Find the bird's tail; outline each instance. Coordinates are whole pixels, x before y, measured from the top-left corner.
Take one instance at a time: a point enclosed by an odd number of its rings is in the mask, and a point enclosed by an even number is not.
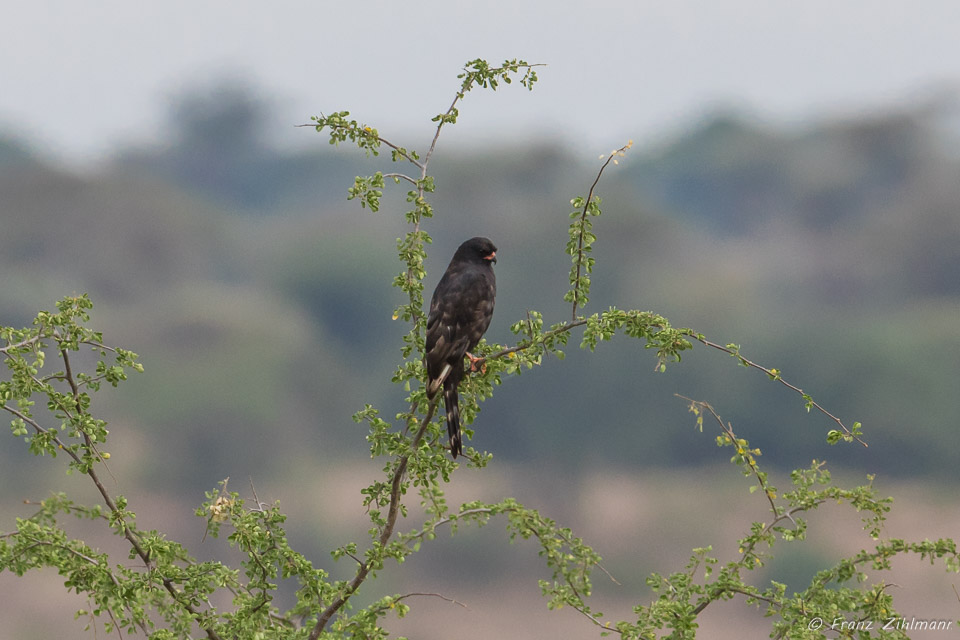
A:
[[[448,434],[451,452],[454,459],[462,452],[462,441],[459,410],[459,403],[457,385],[453,384],[444,384],[444,398],[446,413]]]

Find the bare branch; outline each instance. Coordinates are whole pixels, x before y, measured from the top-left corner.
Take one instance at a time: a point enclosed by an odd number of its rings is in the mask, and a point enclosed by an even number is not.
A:
[[[464,603],[452,598],[447,597],[439,593],[429,593],[415,592],[402,595],[394,599],[394,602],[398,602],[404,599],[412,597],[435,597],[462,607],[465,609],[469,610],[469,607]]]
[[[84,340],[79,343],[91,346],[97,349],[113,353],[117,353],[117,349],[113,347],[108,346],[96,341],[92,340]]]
[[[427,165],[435,150],[442,128],[447,121],[447,117],[455,110],[457,104],[464,96],[466,91],[470,89],[471,83],[463,87],[457,93],[447,110],[438,118],[439,121],[435,133],[428,151],[424,158],[424,164],[423,168],[425,171]]]
[[[853,433],[838,417],[831,413],[807,395],[798,387],[784,380],[778,371],[767,368],[743,357],[740,353],[732,350],[727,347],[708,340],[701,335],[690,330],[686,335],[709,347],[716,349],[735,357],[745,366],[759,370],[767,374],[770,378],[779,382],[783,385],[807,399],[811,406],[836,423],[843,431],[847,435],[851,437],[867,448],[867,443]]]
[[[257,506],[257,510],[261,512],[264,511],[265,503],[261,502],[258,496],[253,482],[252,477],[248,478],[250,485],[251,492]],[[224,482],[224,493],[226,489],[226,483],[229,479],[228,477]]]
[[[748,591],[731,587],[727,591],[731,593],[736,593],[758,600],[766,602],[778,608],[782,608],[783,604],[772,598],[767,597],[757,593],[752,593]]]
[[[389,178],[400,179],[404,180],[408,182],[414,186],[419,186],[419,184],[416,180],[405,174],[399,173],[387,173],[382,175],[385,178]]]

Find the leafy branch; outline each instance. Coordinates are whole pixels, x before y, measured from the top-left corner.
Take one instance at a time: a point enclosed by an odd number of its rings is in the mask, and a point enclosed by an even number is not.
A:
[[[806,539],[806,522],[798,516],[828,502],[846,502],[863,515],[864,528],[873,540],[878,538],[892,499],[877,497],[870,475],[868,484],[846,489],[834,485],[824,463],[815,460],[808,469],[795,470],[790,476],[795,489],[779,496],[756,460],[762,453],[735,434],[730,424],[724,422],[709,404],[685,398],[702,431],[704,415],[710,415],[720,428],[717,445],[736,449],[730,461],[740,467],[743,475],[755,477],[757,484],[750,486],[750,494],[761,490],[774,518],[769,523],[753,522],[748,535],[738,541],[740,558],[720,567],[716,558],[710,556],[712,548],[695,549],[685,571],[666,576],[651,574],[646,583],[660,596],[648,606],[637,608],[637,622],[618,622],[615,629],[627,637],[638,638],[654,629],[673,628],[673,637],[694,638],[697,617],[713,602],[745,595],[747,604],[765,605],[767,615],[776,615],[781,619],[773,624],[775,637],[823,637],[816,633],[808,635],[812,619],[833,620],[841,611],[856,618],[877,620],[893,615],[892,600],[885,594],[883,584],[875,586],[865,595],[861,589],[840,586],[852,579],[862,582],[866,577],[855,568],[869,562],[875,570],[890,569],[889,559],[902,553],[917,553],[927,559],[942,558],[948,571],[960,571],[960,560],[953,540],[913,543],[893,540],[880,544],[874,552],[864,551],[817,575],[808,589],[791,597],[786,594],[786,585],[774,582],[765,590],[747,583],[741,574],[763,566],[777,539],[789,542]],[[703,582],[697,580],[697,572],[703,569]],[[832,581],[836,586],[826,589]]]
[[[373,556],[366,561],[361,562],[353,579],[343,590],[341,594],[322,611],[309,636],[309,640],[316,640],[334,615],[343,607],[364,581],[373,569],[382,565],[382,557]],[[401,495],[405,487],[404,477],[407,469],[411,454],[407,453],[399,458],[395,466],[390,484],[390,496],[387,518],[378,536],[377,543],[381,549],[385,547],[392,536],[401,507]],[[410,444],[410,452],[416,451],[425,432],[432,419],[438,397],[429,403],[428,409],[416,434]]]
[[[88,320],[92,304],[87,295],[65,298],[57,305],[59,313],[41,312],[34,323],[34,328],[19,330],[3,328],[0,337],[9,343],[1,350],[12,379],[0,381],[0,408],[14,416],[11,426],[14,435],[24,437],[34,455],[50,454],[53,458],[62,450],[70,459],[69,468],[89,476],[106,506],[111,528],[131,546],[131,553],[140,559],[149,581],[159,575],[159,582],[172,598],[174,604],[188,613],[190,619],[198,623],[211,640],[221,638],[212,626],[202,624],[205,616],[171,579],[159,571],[150,551],[153,535],[139,532],[133,525],[126,501],[122,496],[114,497],[105,487],[96,469],[108,456],[98,451],[97,442],[105,442],[107,436],[106,423],[89,415],[90,395],[82,387],[98,390],[101,378],[115,386],[126,377],[127,369],[142,371],[136,354],[122,349],[110,349],[117,355],[113,366],[100,359],[96,365],[97,377],[72,371],[69,353],[85,345],[90,346],[104,358],[107,350],[102,343],[102,335],[84,328],[80,323]],[[18,535],[12,548],[2,549],[5,553],[0,568],[12,567],[20,575],[26,568],[40,564],[70,568],[75,587],[99,594],[104,577],[113,585],[118,581],[106,566],[99,576],[90,576],[88,555],[73,549],[72,553],[82,564],[67,563],[56,552],[63,548],[56,530],[40,528],[30,519],[19,521]],[[30,398],[36,393],[49,397],[48,406],[60,422],[60,427],[44,427],[34,417],[30,408],[34,403]],[[64,371],[43,379],[36,377],[45,360],[45,349],[51,341],[64,364]],[[140,612],[122,602],[116,607],[108,607],[112,617],[118,608],[126,613],[120,617],[120,624],[141,627],[151,624]],[[64,380],[68,385],[68,392],[61,392],[53,386],[52,380]],[[40,547],[50,547],[54,553],[41,553]],[[7,403],[16,400],[16,409]],[[43,541],[43,535],[54,537]],[[34,432],[29,436],[28,425]]]
[[[433,210],[426,196],[435,190],[435,184],[427,169],[444,126],[456,123],[459,113],[458,104],[474,86],[496,90],[501,82],[508,84],[521,72],[520,84],[531,90],[537,79],[536,66],[521,60],[507,60],[499,67],[492,67],[482,59],[468,62],[460,76],[461,86],[447,110],[432,119],[438,125],[425,155],[395,144],[380,136],[376,129],[349,119],[346,111],[312,118],[316,132],[329,131],[329,142],[334,145],[348,140],[375,157],[381,145],[390,147],[392,162],[405,161],[420,171],[413,176],[397,172],[356,178],[354,187],[348,192],[348,199],[359,198],[361,205],[375,211],[379,209],[385,176],[397,183],[404,181],[414,188],[407,193],[407,200],[414,207],[404,215],[412,228],[397,244],[399,257],[406,270],[394,279],[394,284],[407,294],[407,302],[395,310],[393,318],[411,322],[411,329],[404,338],[403,362],[394,377],[394,382],[404,384],[423,375],[422,357],[425,327],[423,289],[425,246],[432,239],[421,227],[422,220],[433,216]],[[403,510],[402,497],[411,482],[406,478],[410,464],[424,500],[437,517],[443,517],[446,507],[442,492],[435,486],[438,473],[447,481],[454,466],[442,459],[421,460],[421,440],[429,434],[430,449],[434,450],[441,424],[432,422],[437,399],[427,403],[423,391],[418,389],[409,396],[410,409],[396,417],[408,427],[419,420],[419,427],[411,440],[405,433],[392,432],[390,423],[380,418],[377,411],[369,405],[353,417],[357,421],[371,424],[371,453],[393,457],[384,469],[391,479],[387,482],[376,482],[363,491],[376,537],[352,580],[340,588],[337,597],[320,612],[309,638],[315,640],[371,573],[389,557],[400,560],[412,550],[399,542],[391,542],[398,516]],[[334,554],[354,557],[356,546],[351,543]],[[353,623],[341,619],[338,630],[342,631]],[[424,419],[417,418],[417,412],[426,403]],[[383,507],[388,511],[386,517],[381,516]]]

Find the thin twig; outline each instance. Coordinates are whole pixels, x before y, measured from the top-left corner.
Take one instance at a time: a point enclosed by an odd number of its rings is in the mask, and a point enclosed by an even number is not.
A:
[[[413,164],[422,169],[423,164],[411,156],[402,148],[386,139],[383,138],[378,135],[374,136],[369,132],[363,129],[359,129],[362,135],[368,138],[372,138],[384,145],[394,150],[399,155]],[[322,123],[314,122],[312,123],[293,125],[297,128],[306,127],[318,128],[323,127],[327,127],[331,129],[350,129],[349,125]]]
[[[761,371],[788,388],[806,398],[811,407],[815,408],[821,413],[832,420],[848,435],[865,447],[869,445],[859,437],[853,434],[849,428],[836,416],[828,411],[799,388],[783,379],[779,373],[765,367],[743,357],[739,351],[735,352],[723,345],[718,344],[706,339],[701,335],[690,330],[686,335],[709,347],[716,349],[735,357],[744,365]]]
[[[359,565],[363,565],[365,563],[354,554],[348,551],[345,547],[340,547],[340,551],[351,558]]]
[[[725,423],[711,405],[707,402],[694,400],[680,394],[673,394],[677,397],[687,401],[693,405],[698,406],[710,413],[734,446],[739,450],[738,439],[732,428],[729,424]],[[755,461],[750,457],[747,451],[743,456],[752,472],[757,479],[760,486],[766,496],[771,508],[774,517],[777,518],[781,515],[771,495],[768,484],[763,477]]]
[[[443,595],[439,593],[414,592],[402,595],[394,599],[394,603],[410,597],[435,597],[462,607],[467,610],[471,609],[466,604],[455,599]]]
[[[424,157],[424,170],[433,154],[442,129],[446,123],[448,118],[454,111],[459,101],[464,98],[466,93],[472,89],[474,82],[472,77],[470,81],[462,85],[447,110],[439,116],[437,128],[429,149],[427,153]],[[542,63],[521,65],[528,69],[546,65]],[[495,74],[503,71],[505,67],[499,67],[489,71]],[[517,69],[521,68],[518,65]]]
[[[405,174],[399,173],[388,173],[383,175],[384,178],[392,178],[405,180],[414,186],[419,186],[419,184],[416,180]]]
[[[42,434],[47,434],[48,430],[43,427],[32,418],[5,404],[0,406],[0,409],[3,409],[14,415],[26,423],[33,427],[36,432]],[[58,436],[54,436],[51,441],[58,445],[58,448],[65,451],[79,464],[80,458],[73,452],[65,446]]]
[[[69,384],[77,410],[78,416],[82,415],[80,387],[76,382],[73,375],[67,350],[61,346],[60,351],[65,367],[64,379]],[[107,464],[106,459],[100,451],[96,444],[82,428],[77,428],[82,434],[87,448],[95,453],[98,459],[104,466],[110,476],[118,487],[120,483]],[[57,406],[62,410],[67,417],[70,417],[70,411],[61,403],[57,401]]]
[[[117,353],[117,349],[113,347],[109,346],[93,340],[84,340],[79,343],[91,346],[97,349],[114,353]]]
[[[578,297],[578,285],[584,260],[584,253],[583,249],[585,228],[584,230],[584,224],[590,204],[594,196],[594,191],[600,180],[604,171],[611,162],[626,150],[632,146],[632,142],[612,152],[603,164],[597,174],[595,179],[590,188],[580,216],[580,232],[578,240],[577,261],[576,277],[574,282],[572,312],[571,321],[576,321],[577,317],[577,310],[579,302]]]
[[[13,557],[16,558],[35,547],[46,546],[57,548],[70,553],[90,564],[100,567],[98,561],[91,557],[67,546],[53,542],[44,540],[39,540],[30,536],[23,536],[28,540],[32,540],[34,543],[26,547],[21,550],[21,554]],[[115,585],[119,586],[111,573],[110,575]]]
[[[440,118],[433,138],[431,144],[427,153],[424,157],[424,166],[422,167],[425,171],[428,163],[434,152],[442,129],[447,120],[447,118],[454,110],[459,100],[463,98],[465,94],[472,87],[473,81],[464,86],[458,91],[449,107]]]
[[[265,504],[260,501],[258,496],[256,492],[252,477],[250,477],[249,480],[251,492],[257,505],[258,511],[263,512]]]
[[[729,588],[727,592],[736,593],[758,600],[766,602],[778,608],[782,608],[783,603],[771,598],[765,596],[736,588]]]
[[[107,613],[113,623],[114,627],[118,634],[119,639],[123,640],[122,627],[118,623],[111,609],[107,607]],[[144,624],[141,628],[145,634],[148,633]]]

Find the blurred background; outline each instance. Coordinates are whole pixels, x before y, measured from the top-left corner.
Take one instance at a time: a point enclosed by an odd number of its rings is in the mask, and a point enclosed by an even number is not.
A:
[[[960,5],[948,2],[807,2],[800,6],[734,0],[702,6],[628,2],[341,3],[38,3],[7,8],[0,44],[0,325],[24,326],[63,296],[87,291],[95,302],[92,324],[111,343],[139,352],[146,371],[95,397],[95,411],[110,422],[113,489],[127,496],[142,528],[163,528],[202,557],[232,557],[191,512],[218,481],[230,476],[230,489],[282,502],[295,543],[336,576],[353,569],[328,559],[331,548],[366,535],[360,489],[380,473],[351,414],[370,401],[388,416],[402,409],[402,394],[388,382],[400,356],[394,239],[403,233],[404,189],[389,189],[377,215],[344,198],[354,176],[389,169],[389,160],[330,146],[306,124],[310,116],[345,109],[395,143],[424,152],[439,114],[452,101],[461,65],[476,57],[547,63],[532,94],[518,85],[466,96],[458,124],[445,130],[430,168],[438,180],[426,287],[429,293],[460,240],[486,234],[499,246],[497,311],[487,339],[513,344],[508,326],[536,308],[549,324],[566,318],[568,200],[587,191],[604,153],[634,139],[631,154],[604,175],[591,312],[614,306],[655,311],[784,374],[848,424],[861,420],[869,447],[826,445],[827,418],[805,412],[799,396],[703,347],[656,375],[652,353],[621,337],[590,354],[578,350],[505,384],[483,408],[472,444],[495,455],[488,471],[459,470],[450,485],[450,501],[514,497],[575,530],[600,551],[621,587],[597,575],[597,607],[617,620],[651,597],[644,577],[681,569],[692,548],[711,545],[722,560],[732,558],[751,521],[767,518],[765,506],[716,445],[710,425],[700,434],[676,393],[707,401],[756,447],[782,491],[790,470],[825,458],[844,484],[861,483],[872,473],[881,493],[897,499],[885,535],[918,539],[959,536],[960,438],[960,101]],[[366,588],[365,600],[388,593],[441,592],[470,608],[428,598],[390,630],[418,638],[594,638],[595,628],[573,611],[547,612],[535,580],[548,577],[531,543],[507,544],[503,526],[498,524],[440,539]],[[19,578],[0,574],[0,638],[89,637],[71,614],[88,603],[65,590],[54,571]],[[817,570],[872,544],[852,512],[827,508],[812,515],[808,543],[781,544],[756,581],[803,586]],[[0,448],[0,532],[32,511],[21,502],[64,489],[77,499],[96,499],[62,474],[62,460],[35,459],[9,436]],[[919,619],[960,617],[953,576],[916,559],[904,559],[888,579],[901,612]],[[700,627],[712,639],[766,634],[762,614],[736,601],[711,606]]]

